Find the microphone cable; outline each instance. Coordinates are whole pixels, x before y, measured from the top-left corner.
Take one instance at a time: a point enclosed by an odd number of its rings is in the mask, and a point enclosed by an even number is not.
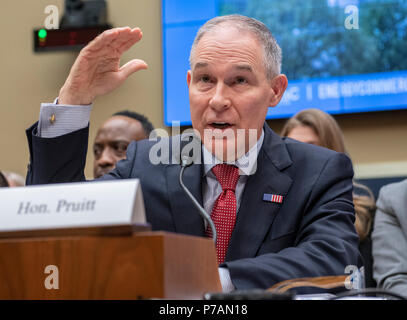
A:
[[[184,184],[183,181],[183,175],[186,168],[192,164],[192,158],[186,155],[181,156],[181,169],[179,177],[179,182],[182,188],[194,205],[198,210],[198,211],[203,218],[208,224],[212,231],[212,238],[216,246],[217,237],[217,234],[215,226],[212,220],[208,214],[205,210],[196,199]]]

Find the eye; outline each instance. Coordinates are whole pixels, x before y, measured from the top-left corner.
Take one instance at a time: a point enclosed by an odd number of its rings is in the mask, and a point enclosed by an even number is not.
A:
[[[200,77],[200,81],[205,83],[209,83],[210,81],[210,77],[208,75],[204,75]]]
[[[96,145],[93,147],[93,151],[94,155],[96,158],[100,157],[100,156],[102,152],[102,147],[100,145]]]
[[[114,149],[116,153],[116,154],[120,155],[124,155],[126,152],[128,145],[127,143],[121,142],[122,143],[118,143],[114,145]]]
[[[247,82],[247,80],[243,77],[237,77],[236,79],[236,83],[239,84],[246,84]]]

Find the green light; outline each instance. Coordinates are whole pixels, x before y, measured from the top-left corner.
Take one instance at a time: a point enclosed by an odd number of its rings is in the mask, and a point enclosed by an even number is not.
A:
[[[47,31],[44,29],[42,29],[38,31],[38,37],[41,39],[43,39],[47,37]]]

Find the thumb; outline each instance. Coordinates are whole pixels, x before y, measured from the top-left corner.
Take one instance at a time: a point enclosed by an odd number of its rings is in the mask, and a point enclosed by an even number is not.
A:
[[[121,68],[120,66],[119,72],[124,78],[125,79],[131,75],[132,74],[140,70],[149,68],[145,61],[138,59],[134,59],[124,64]]]

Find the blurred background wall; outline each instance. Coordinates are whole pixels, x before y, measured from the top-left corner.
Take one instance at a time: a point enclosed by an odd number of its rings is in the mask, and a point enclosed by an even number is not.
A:
[[[0,169],[16,172],[25,175],[27,164],[29,160],[25,131],[31,124],[37,121],[41,102],[51,102],[55,99],[68,74],[77,54],[72,52],[42,53],[33,53],[32,29],[43,26],[46,15],[43,11],[48,4],[57,5],[61,17],[63,13],[63,0],[1,0],[0,5],[1,48],[0,53],[0,133]],[[131,109],[144,114],[151,120],[155,127],[163,127],[161,46],[161,0],[108,0],[108,21],[115,26],[139,26],[143,32],[143,40],[123,56],[123,63],[135,57],[145,60],[150,68],[131,76],[121,88],[106,96],[98,98],[95,102],[91,117],[89,142],[90,147],[98,127],[114,112],[124,109]],[[407,110],[335,116],[344,132],[347,148],[355,166],[356,175],[361,178],[376,177],[407,176]],[[88,178],[92,178],[93,155],[90,148],[85,173]],[[285,120],[273,120],[268,122],[277,133],[281,130]]]

